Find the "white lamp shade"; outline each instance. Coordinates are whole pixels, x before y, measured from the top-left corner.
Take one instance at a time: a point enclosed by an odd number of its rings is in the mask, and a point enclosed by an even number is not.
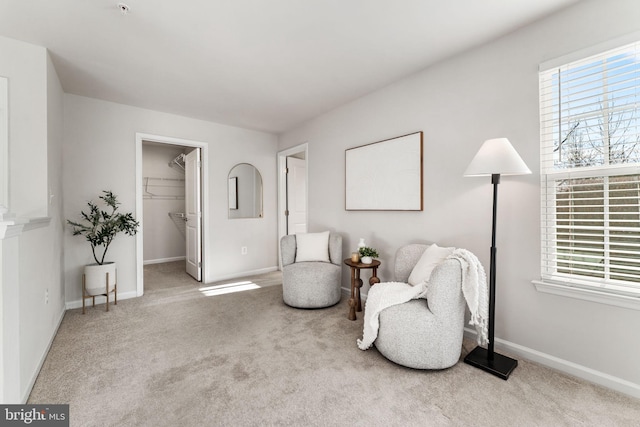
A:
[[[469,165],[464,173],[464,177],[480,176],[484,176],[496,174],[505,175],[516,175],[531,174],[531,172],[507,138],[496,138],[485,141]]]

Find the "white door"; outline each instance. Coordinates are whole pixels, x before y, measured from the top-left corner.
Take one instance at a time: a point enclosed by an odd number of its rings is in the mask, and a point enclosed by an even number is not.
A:
[[[185,193],[186,227],[186,272],[200,282],[202,279],[202,266],[201,231],[202,224],[201,201],[201,173],[200,148],[196,148],[185,156]]]
[[[307,233],[307,180],[306,161],[292,157],[287,157],[287,228],[287,234]]]

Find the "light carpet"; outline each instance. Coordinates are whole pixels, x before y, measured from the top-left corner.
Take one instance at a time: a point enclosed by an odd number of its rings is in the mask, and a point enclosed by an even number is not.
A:
[[[166,265],[144,270],[148,289],[143,297],[121,301],[107,313],[102,304],[82,315],[80,309],[67,312],[31,394],[29,403],[69,403],[71,426],[260,426],[264,425],[327,426],[637,426],[640,419],[640,401],[521,359],[509,381],[504,381],[461,362],[449,369],[441,371],[418,371],[392,364],[375,350],[360,351],[355,343],[362,333],[362,312],[356,321],[347,321],[347,297],[334,307],[316,310],[301,310],[284,306],[278,272],[248,279],[262,288],[207,297],[198,290],[204,286],[180,272],[161,271]],[[463,355],[475,345],[471,341],[464,343]],[[149,282],[155,273],[160,285],[153,287]]]

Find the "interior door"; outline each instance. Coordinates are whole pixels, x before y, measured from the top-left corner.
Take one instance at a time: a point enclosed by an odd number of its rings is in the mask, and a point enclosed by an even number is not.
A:
[[[304,160],[292,157],[287,157],[287,213],[287,234],[307,233],[307,178],[306,161]]]
[[[200,282],[202,279],[202,261],[201,230],[202,226],[201,191],[201,172],[200,149],[196,148],[185,156],[185,195],[186,227],[186,272]]]

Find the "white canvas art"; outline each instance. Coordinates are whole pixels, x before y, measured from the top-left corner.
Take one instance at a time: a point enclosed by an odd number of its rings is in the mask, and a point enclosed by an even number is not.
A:
[[[345,210],[390,210],[421,211],[423,207],[422,186],[422,131],[411,134],[374,143],[345,150]]]

